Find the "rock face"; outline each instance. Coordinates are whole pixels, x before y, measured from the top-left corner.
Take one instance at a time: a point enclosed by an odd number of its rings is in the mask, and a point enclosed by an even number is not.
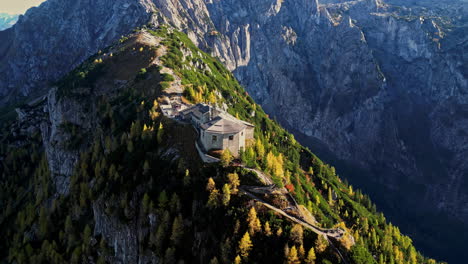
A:
[[[18,19],[19,16],[17,15],[13,15],[4,13],[0,13],[0,31],[9,28],[15,24]]]
[[[106,0],[90,1],[49,0],[39,7],[29,9],[25,15],[20,17],[14,27],[0,32],[0,85],[0,106],[8,101],[17,100],[19,96],[25,96],[44,92],[50,81],[54,81],[61,76],[71,70],[84,60],[102,48],[106,47],[121,36],[127,34],[136,27],[146,23],[151,16],[152,4],[147,0]]]
[[[421,1],[422,6],[411,3],[411,7],[395,7],[378,0],[339,1],[295,0],[291,1],[271,0],[153,0],[101,0],[90,3],[86,1],[49,0],[38,8],[30,10],[14,27],[0,33],[0,67],[0,92],[4,102],[19,94],[28,95],[44,90],[46,81],[55,80],[90,55],[133,28],[150,21],[154,8],[169,22],[187,33],[196,44],[220,58],[260,104],[286,126],[292,128],[314,150],[332,154],[330,158],[344,164],[342,168],[349,167],[363,169],[363,174],[352,179],[369,191],[384,209],[394,211],[393,220],[402,225],[430,212],[441,215],[445,225],[454,219],[468,225],[468,163],[465,157],[468,152],[468,52],[467,1]],[[417,237],[425,232],[410,225],[407,230]],[[432,250],[434,246],[420,236],[419,243],[428,243],[426,248]],[[437,234],[436,228],[429,224],[425,228]],[[394,4],[401,4],[407,1],[389,0]]]

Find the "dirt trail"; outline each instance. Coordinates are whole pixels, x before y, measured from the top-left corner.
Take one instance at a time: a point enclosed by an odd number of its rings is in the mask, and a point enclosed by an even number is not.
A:
[[[303,226],[311,230],[317,234],[332,238],[339,239],[343,236],[344,232],[340,228],[334,229],[325,229],[311,224],[304,220],[291,215],[276,207],[272,205],[260,198],[255,195],[245,187],[243,186],[238,188],[243,193],[253,199],[261,203],[265,206],[274,211]]]
[[[344,263],[347,264],[347,262],[342,254],[339,249],[335,246],[331,240],[332,238],[337,240],[341,239],[344,235],[344,231],[338,228],[334,229],[327,229],[321,228],[307,222],[306,220],[295,217],[272,205],[248,191],[244,186],[240,186],[239,189],[240,192],[248,196],[252,199],[260,203],[266,207],[284,216],[290,220],[296,223],[301,225],[306,228],[311,230],[318,235],[324,237],[328,241],[330,245],[338,254]]]

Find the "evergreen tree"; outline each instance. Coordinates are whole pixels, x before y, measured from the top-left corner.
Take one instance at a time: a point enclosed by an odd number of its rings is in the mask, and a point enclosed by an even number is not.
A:
[[[255,144],[257,155],[259,159],[263,159],[263,158],[265,154],[265,149],[263,144],[261,140],[259,138],[257,141],[256,139],[256,144]]]
[[[247,220],[249,228],[249,234],[252,235],[261,230],[261,224],[257,216],[257,214],[255,208],[256,207],[251,207],[251,209],[249,211]]]
[[[166,208],[166,207],[168,203],[168,198],[165,190],[164,190],[159,194],[158,201],[159,208],[163,209]]]
[[[365,245],[357,244],[353,246],[351,250],[351,257],[354,262],[357,263],[376,264],[376,262],[372,255],[369,252],[364,246]]]
[[[283,231],[281,227],[280,226],[277,230],[276,235],[279,237],[282,235]]]
[[[48,216],[45,207],[41,207],[39,215],[39,233],[42,238],[43,238],[47,235],[48,229]]]
[[[229,165],[233,159],[233,157],[229,149],[226,149],[222,152],[221,157],[221,163],[223,167],[229,166]]]
[[[251,250],[253,246],[250,236],[248,232],[246,232],[242,238],[239,243],[239,254],[245,259],[247,259]]]
[[[170,205],[170,209],[172,213],[175,213],[180,212],[181,208],[181,205],[179,197],[177,194],[178,193],[173,193],[171,197]]]
[[[319,235],[315,243],[315,248],[318,253],[322,253],[323,252],[327,249],[328,245],[328,242],[323,235]]]
[[[81,249],[81,247],[76,247],[73,252],[71,258],[71,263],[74,264],[80,264],[81,262],[81,260],[80,262],[82,254]]]
[[[303,229],[301,225],[297,224],[295,224],[291,229],[290,234],[290,238],[292,242],[298,245],[302,244],[303,242]]]
[[[207,204],[208,207],[212,209],[217,208],[219,205],[219,199],[220,193],[219,195],[219,190],[215,188],[216,189],[212,189],[210,192]]]
[[[264,226],[264,232],[266,236],[271,236],[272,234],[271,228],[269,222],[267,221]]]
[[[183,185],[186,187],[190,185],[190,181],[191,181],[190,177],[190,173],[188,169],[186,169],[184,178],[183,179]]]
[[[183,235],[184,230],[183,229],[183,222],[182,215],[180,214],[176,217],[175,217],[172,228],[172,233],[170,239],[174,245],[179,245],[181,241],[181,239]]]
[[[158,144],[161,144],[163,140],[164,132],[163,124],[161,122],[158,128],[157,135],[157,140]]]
[[[289,264],[300,264],[300,259],[299,261],[297,250],[295,246],[292,246],[290,250],[289,249],[289,254],[287,256],[287,261],[285,261]]]
[[[216,185],[214,180],[212,180],[214,179],[210,177],[208,180],[206,187],[206,190],[210,192],[216,188]]]
[[[90,225],[86,225],[84,230],[83,233],[83,243],[86,250],[88,251],[91,240],[92,232],[90,227],[88,226]]]
[[[150,199],[148,194],[146,193],[145,193],[142,200],[142,211],[144,215],[148,214],[149,208]]]
[[[299,259],[303,260],[305,257],[305,250],[303,244],[302,244],[298,247],[297,252],[298,250],[298,255]]]
[[[307,264],[315,264],[316,257],[315,252],[313,246],[309,251],[307,255],[307,257],[304,262]]]
[[[230,192],[231,194],[230,188],[228,184],[224,184],[222,191],[222,202],[224,206],[227,206],[229,204],[230,198]]]
[[[228,179],[232,195],[233,194],[237,194],[238,190],[238,185],[239,187],[240,183],[239,177],[237,173],[229,173],[228,175]]]

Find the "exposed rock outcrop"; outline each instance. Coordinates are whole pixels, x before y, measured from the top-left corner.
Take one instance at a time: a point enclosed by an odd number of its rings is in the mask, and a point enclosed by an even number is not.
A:
[[[44,93],[51,82],[56,80],[71,70],[100,49],[108,46],[121,36],[129,33],[135,28],[148,22],[152,15],[153,10],[151,0],[100,0],[91,2],[87,1],[49,0],[37,7],[29,9],[25,15],[20,17],[14,27],[0,32],[0,92],[0,105],[16,100],[21,96]]]

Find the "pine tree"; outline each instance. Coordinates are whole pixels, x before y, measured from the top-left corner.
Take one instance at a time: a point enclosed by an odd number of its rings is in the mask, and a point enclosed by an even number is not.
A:
[[[226,167],[229,166],[229,165],[233,159],[233,157],[229,149],[226,149],[222,152],[221,157],[221,162],[222,166]]]
[[[147,215],[146,214],[148,213],[149,205],[149,199],[150,199],[148,194],[146,193],[145,193],[143,198],[142,201],[142,210],[143,214]]]
[[[82,257],[81,247],[76,247],[73,252],[71,258],[71,263],[73,264],[77,264],[81,263],[81,255]]]
[[[173,193],[171,197],[171,199],[169,205],[170,209],[172,213],[176,213],[180,211],[181,209],[181,205],[179,197],[177,194],[178,193]]]
[[[297,250],[298,251],[298,255],[299,259],[303,260],[305,257],[305,250],[303,244],[301,244]]]
[[[328,242],[323,235],[319,235],[315,243],[315,248],[318,253],[322,253],[323,252],[327,249],[328,245]]]
[[[332,190],[330,186],[328,189],[328,203],[331,205],[333,205],[333,201]]]
[[[238,186],[240,185],[240,181],[237,173],[229,173],[228,175],[228,179],[232,195],[233,194],[237,194],[238,190]]]
[[[208,207],[212,209],[217,208],[219,205],[219,195],[220,197],[219,190],[215,188],[210,191],[210,192],[207,204]]]
[[[261,230],[261,225],[259,219],[257,218],[257,214],[255,208],[253,207],[251,207],[250,211],[249,211],[247,220],[249,228],[249,231],[250,235],[254,235],[257,232]]]
[[[271,228],[269,222],[267,221],[264,226],[264,231],[266,236],[271,236],[272,234]]]
[[[164,208],[167,206],[168,202],[168,198],[165,190],[163,190],[160,194],[158,198],[158,202],[159,208],[165,209]]]
[[[241,257],[238,255],[237,255],[234,261],[234,264],[241,264]]]
[[[290,238],[293,243],[298,244],[298,245],[303,243],[303,229],[301,225],[297,224],[295,224],[291,229],[290,234]]]
[[[252,242],[250,238],[250,236],[248,232],[246,232],[242,238],[239,243],[239,254],[245,259],[247,259],[252,248],[253,247]]]
[[[88,226],[90,225],[86,225],[84,230],[83,233],[83,241],[84,249],[86,252],[90,249],[89,248],[91,241],[92,232],[90,227]]]
[[[210,177],[208,180],[206,188],[206,190],[210,192],[216,188],[216,185],[214,180],[212,180],[214,179]]]
[[[263,159],[263,158],[265,154],[265,149],[263,144],[261,140],[259,139],[257,140],[256,141],[255,147],[256,149],[257,155],[259,159]]]
[[[309,251],[307,255],[307,257],[304,262],[307,264],[315,264],[316,257],[315,252],[313,246]]]
[[[157,135],[157,140],[158,144],[161,144],[163,140],[164,132],[163,124],[161,122],[158,128]]]
[[[186,169],[184,178],[183,179],[183,185],[186,187],[190,185],[191,178],[190,177],[190,173],[188,169]]]
[[[46,236],[48,229],[48,216],[45,207],[41,207],[39,217],[39,233],[42,238],[43,238]]]
[[[180,242],[183,235],[184,230],[183,229],[183,222],[182,215],[180,214],[176,217],[175,217],[172,228],[172,233],[170,238],[171,242],[175,245],[179,245]]]
[[[228,184],[224,184],[222,191],[222,202],[224,206],[228,206],[230,199],[230,195],[231,193],[230,188]]]
[[[287,256],[287,261],[285,261],[289,264],[300,264],[300,261],[297,254],[297,250],[295,246],[292,246],[290,250],[289,249],[289,254]]]
[[[277,230],[276,235],[279,237],[282,235],[283,231],[281,227],[280,226]]]

